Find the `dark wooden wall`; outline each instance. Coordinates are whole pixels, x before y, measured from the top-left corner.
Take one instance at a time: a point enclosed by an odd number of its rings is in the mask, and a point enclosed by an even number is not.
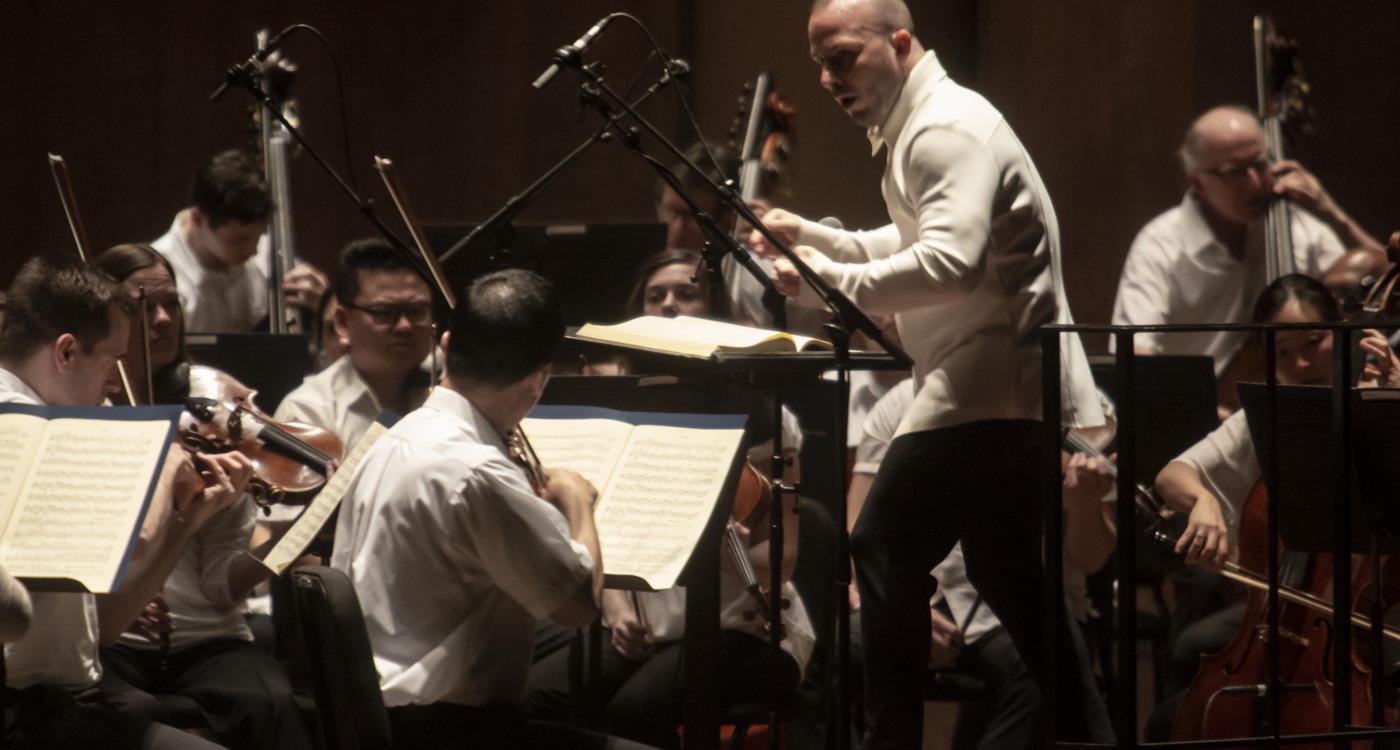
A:
[[[66,155],[94,246],[156,237],[184,203],[189,177],[200,159],[245,139],[247,95],[234,90],[218,105],[206,101],[227,67],[252,53],[254,30],[305,21],[325,33],[341,66],[348,126],[342,127],[330,58],[311,34],[298,34],[285,49],[302,66],[294,87],[310,139],[344,172],[346,136],[361,195],[385,201],[369,162],[372,153],[394,158],[423,220],[483,219],[587,135],[597,116],[577,111],[575,77],[563,74],[543,93],[527,87],[558,48],[610,11],[627,10],[644,19],[662,45],[693,62],[693,101],[705,135],[723,140],[740,85],[764,68],[775,72],[782,95],[799,109],[793,188],[779,201],[812,216],[835,215],[854,228],[883,222],[878,186],[882,163],[817,83],[817,71],[806,55],[806,2],[607,0],[446,3],[351,0],[340,3],[251,0],[241,3],[6,4],[0,14],[7,41],[0,45],[0,217],[8,242],[0,258],[0,282],[36,251],[66,247],[66,230],[45,164],[46,150]],[[1314,133],[1296,151],[1354,216],[1379,237],[1400,226],[1396,125],[1400,120],[1400,51],[1386,33],[1400,26],[1400,5],[1390,0],[1360,0],[1339,4],[1284,0],[1143,0],[1089,3],[1010,0],[913,0],[917,31],[958,80],[977,88],[1002,109],[1035,158],[1055,200],[1065,242],[1065,279],[1079,320],[1105,323],[1126,248],[1142,223],[1179,200],[1183,184],[1171,153],[1192,116],[1215,103],[1252,101],[1250,16],[1266,8],[1301,44],[1318,110]],[[521,218],[526,221],[643,219],[650,214],[652,176],[615,144],[598,147]],[[302,253],[326,269],[343,242],[372,230],[306,157],[294,164],[295,216]],[[621,22],[608,30],[589,55],[606,61],[608,81],[625,88],[647,53],[639,31]],[[694,140],[671,98],[650,103],[646,110],[678,144]]]

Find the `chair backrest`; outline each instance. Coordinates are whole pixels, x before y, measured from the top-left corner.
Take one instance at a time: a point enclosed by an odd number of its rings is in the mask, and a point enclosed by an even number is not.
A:
[[[307,566],[293,570],[294,597],[299,625],[307,649],[319,721],[326,750],[386,750],[391,747],[390,730],[368,636],[358,598],[349,579],[342,571],[322,566]]]

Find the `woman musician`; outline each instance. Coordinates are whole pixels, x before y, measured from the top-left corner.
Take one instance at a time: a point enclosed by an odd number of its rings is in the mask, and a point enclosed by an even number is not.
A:
[[[1186,562],[1218,571],[1238,554],[1240,522],[1245,499],[1263,477],[1244,411],[1238,411],[1218,428],[1169,464],[1157,475],[1155,489],[1170,509],[1187,514],[1187,523],[1175,546]],[[1276,323],[1331,323],[1344,318],[1335,298],[1321,282],[1303,275],[1295,274],[1280,277],[1262,292],[1255,305],[1253,321]],[[1276,377],[1279,384],[1331,386],[1333,334],[1327,331],[1290,330],[1276,332]],[[1200,654],[1222,650],[1238,630],[1246,609],[1243,602],[1212,613],[1183,629],[1173,645],[1173,664],[1176,669],[1194,674]],[[1367,329],[1359,343],[1367,358],[1357,384],[1362,387],[1400,385],[1400,362],[1380,332]],[[1148,739],[1167,739],[1167,730],[1181,698],[1178,694],[1158,707],[1148,725]]]
[[[214,517],[191,540],[164,587],[139,620],[114,645],[102,648],[103,675],[101,686],[109,703],[118,710],[165,723],[177,720],[155,694],[186,694],[199,704],[206,724],[220,742],[232,748],[309,748],[314,745],[292,699],[290,682],[281,664],[252,642],[252,634],[245,620],[246,598],[270,572],[247,553],[258,510],[252,499],[246,496]],[[185,354],[183,315],[170,263],[147,244],[124,244],[108,249],[95,260],[96,265],[119,281],[133,298],[145,299],[147,326],[133,325],[129,352],[148,350],[155,403],[181,403],[189,388],[188,361]]]

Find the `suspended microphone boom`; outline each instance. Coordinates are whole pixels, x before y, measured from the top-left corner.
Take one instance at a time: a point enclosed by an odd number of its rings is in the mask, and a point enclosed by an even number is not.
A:
[[[571,44],[558,48],[554,54],[554,62],[531,84],[537,91],[542,89],[561,71],[561,66],[576,67],[580,64],[581,55],[612,21],[617,14],[609,14],[598,22]]]
[[[296,28],[295,24],[284,29],[272,37],[244,62],[231,67],[228,71],[226,79],[210,97],[210,102],[218,102],[233,84],[249,76],[281,46],[287,36]]]

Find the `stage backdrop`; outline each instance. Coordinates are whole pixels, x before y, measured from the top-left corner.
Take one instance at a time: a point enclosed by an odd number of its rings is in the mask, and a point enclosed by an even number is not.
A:
[[[300,67],[292,88],[310,141],[398,229],[370,163],[374,153],[393,158],[424,221],[470,221],[485,218],[588,135],[599,116],[579,106],[576,75],[563,73],[542,93],[528,87],[553,53],[610,11],[629,11],[647,23],[659,44],[693,64],[690,96],[706,137],[725,139],[740,85],[763,69],[775,73],[781,95],[798,109],[792,188],[776,200],[811,216],[837,215],[848,227],[873,227],[884,220],[877,184],[883,163],[820,87],[805,41],[806,3],[633,0],[321,3],[254,0],[241,3],[8,3],[0,12],[7,43],[0,45],[0,224],[7,232],[0,282],[7,283],[23,260],[36,252],[66,250],[71,243],[43,156],[50,150],[66,156],[92,243],[96,248],[159,236],[185,201],[193,168],[213,152],[250,141],[249,96],[235,89],[216,105],[207,100],[229,67],[252,54],[255,30],[305,22],[322,30],[340,66],[339,89],[330,54],[309,32],[291,37],[284,50]],[[1357,219],[1381,239],[1400,224],[1396,125],[1400,120],[1400,51],[1386,33],[1400,25],[1400,6],[1390,0],[1355,0],[1345,9],[1297,0],[1140,0],[1130,3],[1021,2],[1014,0],[944,0],[913,3],[918,35],[942,56],[953,77],[982,91],[1008,118],[1036,160],[1053,196],[1065,241],[1064,269],[1072,303],[1081,322],[1106,322],[1124,253],[1140,225],[1178,200],[1183,186],[1172,152],[1193,115],[1218,102],[1252,103],[1250,15],[1265,5],[1299,41],[1315,93],[1316,126],[1295,151]],[[652,174],[619,144],[598,145],[521,217],[523,221],[626,220],[651,216]],[[304,154],[292,169],[297,240],[303,256],[328,270],[343,243],[373,229]],[[650,44],[638,29],[620,20],[590,50],[613,87],[628,89],[646,59]],[[677,144],[695,140],[671,92],[663,92],[643,110]],[[645,140],[648,152],[665,157],[661,146]]]

